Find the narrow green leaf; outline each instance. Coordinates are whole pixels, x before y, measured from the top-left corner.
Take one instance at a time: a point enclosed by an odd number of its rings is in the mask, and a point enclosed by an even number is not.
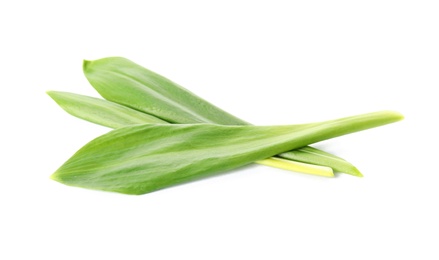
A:
[[[118,129],[95,139],[87,144],[76,153],[52,175],[53,179],[68,185],[131,194],[143,194],[174,185],[206,177],[217,173],[235,168],[290,150],[335,137],[402,120],[401,114],[394,112],[384,111],[323,122],[301,125],[279,126],[227,126],[208,124],[175,125],[169,124],[158,125],[152,124],[131,126]]]
[[[93,87],[98,91],[100,95],[106,99],[155,116],[172,123],[211,123],[227,125],[246,125],[248,123],[220,109],[166,78],[138,65],[130,60],[119,57],[111,57],[92,61],[84,61],[83,69],[85,75]],[[278,156],[285,159],[324,166],[330,167],[339,172],[344,172],[356,176],[362,176],[360,172],[350,163],[334,155],[325,152],[319,153],[314,151],[318,149],[300,148],[291,153],[284,153]]]
[[[85,120],[112,128],[118,128],[131,125],[154,123],[167,123],[165,121],[122,105],[109,101],[90,97],[66,92],[49,91],[48,94],[66,111],[72,115]],[[328,167],[313,165],[287,160],[283,160],[279,158],[268,158],[257,162],[257,163],[292,171],[301,172],[323,176],[330,177],[334,176],[332,169]]]
[[[67,112],[72,115],[94,123],[112,128],[121,128],[130,125],[151,123],[155,124],[168,123],[156,117],[137,111],[110,101],[100,99],[72,93],[56,91],[48,91],[47,94],[61,107]]]
[[[286,159],[293,160],[301,162],[305,162],[318,165],[323,165],[329,167],[333,167],[335,171],[347,173],[359,177],[363,177],[362,173],[358,170],[355,166],[341,158],[334,155],[318,149],[314,148],[310,146],[306,146],[299,149],[290,151],[277,155],[278,157]]]

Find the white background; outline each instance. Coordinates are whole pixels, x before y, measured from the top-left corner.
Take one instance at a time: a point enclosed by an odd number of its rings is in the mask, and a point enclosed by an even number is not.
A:
[[[0,172],[0,259],[392,259],[439,259],[439,215],[438,211],[439,185],[437,124],[439,107],[437,91],[439,80],[439,9],[437,1],[100,1],[4,1],[0,2],[1,167]],[[141,196],[132,196],[67,187],[49,179],[50,174],[85,143],[109,130],[72,117],[63,111],[45,94],[45,90],[61,90],[97,96],[82,74],[82,59],[96,59],[109,56],[123,56],[165,76],[230,112],[251,122],[262,125],[304,123],[387,109],[402,112],[407,118],[399,123],[327,141],[316,146],[345,158],[355,164],[365,175],[363,179],[341,174],[332,179],[288,172],[262,166],[251,166],[216,177]]]

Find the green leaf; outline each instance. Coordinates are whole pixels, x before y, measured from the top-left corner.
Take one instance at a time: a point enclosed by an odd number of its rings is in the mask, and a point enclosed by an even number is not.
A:
[[[129,108],[110,101],[100,99],[72,93],[56,91],[47,91],[47,94],[60,106],[67,112],[72,115],[94,123],[112,128],[119,128],[131,125],[151,123],[154,124],[169,123],[156,117]]]
[[[98,91],[100,95],[106,99],[155,116],[172,123],[211,123],[227,125],[246,125],[248,123],[220,109],[166,78],[146,69],[127,59],[119,57],[111,57],[92,61],[84,61],[83,67],[85,75],[93,87]],[[324,152],[316,152],[317,149],[300,148],[290,153],[284,153],[278,156],[285,159],[324,166],[330,167],[339,172],[344,172],[356,176],[362,176],[360,172],[350,163],[334,155]]]
[[[171,124],[158,125],[154,124],[139,125],[122,128],[112,131],[88,143],[76,153],[52,175],[53,179],[68,185],[131,194],[143,194],[174,185],[203,178],[221,172],[239,167],[280,153],[334,137],[402,120],[401,114],[394,112],[384,111],[312,124],[281,126],[228,126],[208,124],[175,125]]]
[[[85,120],[112,128],[118,128],[131,125],[154,123],[168,123],[155,117],[121,105],[110,101],[95,98],[71,93],[54,91],[48,91],[47,93],[66,111],[72,115]],[[334,177],[333,172],[331,168],[322,166],[313,165],[287,160],[283,160],[279,158],[268,158],[257,162],[257,163],[270,166],[297,172],[304,172],[317,175],[329,177]]]
[[[310,164],[323,165],[328,167],[332,167],[336,172],[342,172],[359,177],[363,177],[362,173],[353,165],[345,160],[332,154],[326,152],[312,147],[311,146],[307,146],[296,150],[293,150],[277,155],[278,157],[291,160],[302,162],[306,162]]]
[[[227,125],[241,125],[247,123],[216,107],[185,89],[165,78],[134,63],[125,58],[107,58],[94,61],[84,61],[83,66],[85,75],[93,87],[98,91],[100,95],[106,99],[158,117],[170,123],[188,124],[197,123],[211,123]]]

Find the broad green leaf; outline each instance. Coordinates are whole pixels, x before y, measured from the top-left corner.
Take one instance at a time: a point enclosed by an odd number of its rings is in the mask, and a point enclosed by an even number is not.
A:
[[[167,79],[132,62],[123,58],[106,58],[94,61],[84,61],[83,67],[85,75],[94,88],[106,99],[158,117],[170,123],[188,124],[197,123],[210,123],[228,125],[247,124],[245,122],[203,100],[192,93]]]
[[[284,126],[231,126],[208,124],[150,124],[131,126],[114,130],[88,143],[76,153],[52,175],[53,179],[68,185],[131,194],[143,194],[171,186],[199,179],[221,172],[232,169],[290,150],[335,137],[398,121],[403,118],[398,112],[382,111],[318,123]]]
[[[155,124],[169,123],[162,120],[122,105],[109,101],[100,99],[66,92],[48,91],[47,93],[66,111],[72,115],[85,120],[112,128],[120,128],[126,126],[140,124],[157,123]],[[265,165],[293,171],[300,172],[304,172],[321,176],[332,177],[334,176],[332,169],[328,167],[313,165],[277,158],[269,158],[256,162]]]
[[[166,78],[146,69],[127,59],[118,57],[111,57],[92,61],[84,61],[83,67],[85,75],[91,84],[99,93],[103,97],[108,100],[160,118],[171,123],[211,123],[227,125],[246,125],[248,123],[220,109]],[[356,176],[362,176],[360,172],[350,163],[332,154],[315,152],[316,149],[306,149],[300,148],[291,153],[284,153],[277,156],[290,160],[330,167],[336,171],[343,172]]]

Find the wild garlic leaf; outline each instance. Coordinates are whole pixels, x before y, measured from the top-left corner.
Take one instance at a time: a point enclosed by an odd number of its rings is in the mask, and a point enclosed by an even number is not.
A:
[[[91,122],[104,126],[112,128],[121,128],[130,125],[151,123],[155,124],[168,123],[154,116],[149,115],[143,112],[140,112],[125,106],[109,101],[87,96],[67,92],[55,91],[47,91],[47,94],[61,107],[67,112],[72,115]]]
[[[246,125],[248,123],[236,117],[213,105],[168,79],[145,68],[127,59],[119,57],[110,57],[92,61],[84,61],[83,69],[85,75],[93,87],[98,91],[101,96],[110,101],[121,104],[157,117],[172,123],[211,123],[227,125]],[[320,153],[313,150],[300,148],[291,153],[284,153],[278,156],[285,159],[290,160],[330,167],[338,172],[344,172],[356,176],[362,176],[360,172],[351,164],[341,158],[325,152]]]
[[[217,173],[232,169],[290,150],[335,137],[398,121],[403,117],[397,112],[383,111],[317,123],[300,125],[278,126],[229,126],[209,124],[148,124],[124,127],[110,132],[91,141],[77,152],[52,175],[53,179],[68,185],[129,194],[143,194],[171,186],[207,177]]]
[[[132,125],[154,123],[156,124],[169,123],[155,117],[118,104],[110,101],[66,92],[48,91],[49,96],[61,107],[70,114],[79,118],[98,124],[112,128],[119,128]],[[323,176],[330,177],[334,176],[332,169],[328,167],[314,165],[276,158],[268,158],[257,162],[257,163],[292,171],[301,172]]]
[[[100,95],[106,99],[158,117],[170,123],[188,124],[197,123],[210,123],[228,125],[240,125],[245,124],[245,122],[222,110],[216,107],[180,86],[165,78],[134,63],[125,58],[108,58],[92,61],[84,61],[83,68],[85,75],[93,87],[98,91]]]
[[[345,160],[339,157],[321,150],[315,148],[310,146],[306,146],[299,149],[293,150],[283,153],[276,155],[281,158],[302,162],[306,162],[310,164],[323,165],[329,166],[333,167],[336,172],[342,172],[359,177],[363,177],[362,173],[353,165]]]

